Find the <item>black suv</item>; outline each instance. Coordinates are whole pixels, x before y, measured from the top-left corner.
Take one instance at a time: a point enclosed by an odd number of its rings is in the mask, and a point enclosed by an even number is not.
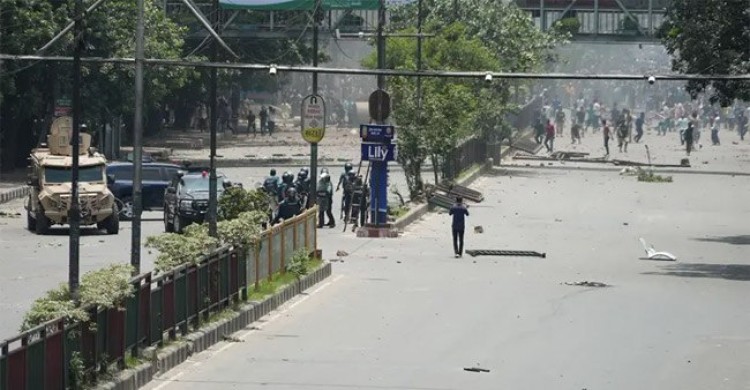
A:
[[[192,170],[185,173],[179,172],[166,189],[164,195],[164,219],[165,231],[181,233],[186,226],[192,223],[201,223],[205,221],[208,209],[209,189],[209,176],[207,171],[196,171]],[[223,194],[225,188],[233,186],[224,174],[217,173],[217,187],[218,191],[217,198]]]
[[[159,210],[164,204],[164,198],[165,190],[182,168],[178,165],[165,163],[144,163],[142,165],[142,202],[143,210]],[[132,219],[134,214],[133,201],[133,162],[115,162],[107,165],[106,170],[108,187],[118,201],[118,206],[121,220],[127,220]]]

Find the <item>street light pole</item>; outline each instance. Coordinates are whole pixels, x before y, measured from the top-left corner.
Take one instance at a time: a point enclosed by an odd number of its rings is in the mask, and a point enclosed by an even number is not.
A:
[[[385,43],[384,30],[386,10],[385,4],[385,0],[379,0],[377,33],[377,61],[378,69],[385,69]],[[377,85],[378,89],[385,89],[385,77],[382,75],[377,75]]]
[[[317,204],[317,175],[318,145],[317,141],[310,144],[310,188],[308,196],[309,196],[311,205]],[[321,14],[322,0],[316,0],[313,15],[313,52],[312,67],[318,67],[319,36],[319,19]],[[318,72],[312,72],[312,94],[317,95],[318,93]],[[322,221],[317,222],[322,224]]]
[[[143,89],[144,31],[144,0],[137,0],[137,16],[135,62],[135,102],[133,148],[134,167],[133,174],[133,199],[134,213],[132,222],[131,241],[131,264],[135,275],[140,274],[141,251],[141,228],[142,206],[142,144],[143,122],[143,99],[144,93]]]
[[[209,235],[213,237],[217,237],[217,211],[218,205],[217,192],[216,155],[218,107],[217,96],[217,69],[213,67],[210,71],[209,84],[210,114],[210,138],[209,175],[209,192],[208,219]],[[219,29],[219,7],[218,0],[212,0],[213,9],[211,23],[215,29]],[[217,47],[218,44],[215,38],[211,45],[211,61],[216,61],[218,56]]]
[[[83,7],[82,0],[76,0],[74,8],[75,19],[74,32],[73,85],[72,103],[73,107],[73,128],[70,142],[72,158],[71,181],[71,203],[68,215],[68,220],[70,228],[69,239],[69,290],[72,298],[75,302],[79,302],[80,234],[80,217],[79,194],[78,189],[79,173],[80,130],[82,123],[81,69],[81,58],[83,47]]]
[[[418,29],[417,46],[417,70],[418,72],[422,70],[422,6],[423,2],[422,0],[418,0],[417,31]],[[421,88],[421,77],[417,77],[416,83],[417,83],[417,112],[417,119],[418,125],[421,118],[422,97]]]

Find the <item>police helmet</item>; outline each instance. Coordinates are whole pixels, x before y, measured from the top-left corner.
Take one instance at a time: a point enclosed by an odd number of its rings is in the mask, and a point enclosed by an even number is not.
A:
[[[273,176],[275,176],[277,174],[276,169],[272,168],[270,171],[270,175]]]
[[[321,171],[321,178],[324,174],[327,175],[329,174],[329,170],[326,168],[322,168]]]
[[[292,188],[287,189],[286,194],[288,198],[295,198],[297,195],[297,191],[294,187],[290,187]]]
[[[283,182],[287,183],[291,183],[293,181],[294,177],[293,173],[291,171],[287,171],[283,174],[282,178]]]
[[[303,178],[301,179],[307,178],[308,174],[308,172],[306,168],[302,168],[297,174],[298,178]]]
[[[344,167],[345,171],[348,172],[352,170],[353,168],[353,164],[351,163],[346,163]]]

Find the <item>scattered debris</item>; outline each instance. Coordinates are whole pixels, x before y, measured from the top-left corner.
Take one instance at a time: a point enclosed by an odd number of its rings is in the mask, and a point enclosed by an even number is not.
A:
[[[625,226],[628,226],[630,224],[627,222],[623,222],[624,227]]]
[[[223,340],[229,342],[243,342],[246,341],[239,338],[228,335],[224,334],[226,335],[223,335]]]
[[[650,260],[666,260],[675,261],[677,260],[676,256],[668,252],[662,251],[656,251],[653,246],[649,246],[643,238],[638,238],[646,252],[647,258]]]
[[[578,282],[569,282],[561,283],[565,285],[575,286],[596,287],[609,287],[609,285],[605,283],[598,282],[592,281],[582,281]]]
[[[341,257],[345,257],[349,255],[346,251],[340,250],[339,249],[336,253],[336,256]]]
[[[480,234],[484,233],[483,226],[479,225],[481,226],[475,226],[474,228],[474,232]]]
[[[541,253],[534,251],[505,250],[466,250],[466,253],[473,257],[480,256],[508,256],[531,257],[537,257],[546,258],[546,253]]]
[[[466,367],[465,366],[464,371],[475,372],[479,373],[480,372],[490,372],[490,370],[478,367]]]
[[[620,175],[627,176],[636,176],[640,173],[641,169],[638,167],[625,167],[620,171]]]
[[[650,171],[641,170],[638,174],[638,181],[641,182],[669,183],[673,182],[672,176],[663,176],[655,174],[653,171],[649,170]]]

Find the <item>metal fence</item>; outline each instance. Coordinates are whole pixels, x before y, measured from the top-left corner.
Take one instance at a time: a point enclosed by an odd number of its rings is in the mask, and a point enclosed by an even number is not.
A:
[[[488,142],[480,137],[475,136],[466,140],[458,146],[442,159],[442,180],[454,180],[463,172],[468,169],[477,164],[486,164],[487,158],[492,157],[499,161],[499,144],[488,144]],[[516,112],[506,115],[506,121],[515,130],[510,139],[515,138],[518,131],[521,131],[532,126],[536,115],[539,113],[542,105],[542,100],[541,96],[535,96]],[[497,147],[497,151],[492,149]]]
[[[124,307],[107,309],[95,307],[89,308],[89,322],[66,324],[62,318],[48,322],[0,343],[0,390],[46,390],[71,388],[75,380],[75,371],[89,376],[113,364],[123,367],[128,353],[135,357],[143,347],[158,345],[188,333],[190,325],[198,326],[213,314],[220,312],[234,303],[248,299],[248,289],[257,288],[263,279],[270,280],[277,272],[283,272],[294,251],[305,247],[309,253],[317,250],[316,222],[317,208],[312,208],[298,216],[270,228],[262,233],[255,248],[245,251],[223,247],[193,265],[184,265],[157,276],[147,273],[131,279],[135,295],[126,301]]]

